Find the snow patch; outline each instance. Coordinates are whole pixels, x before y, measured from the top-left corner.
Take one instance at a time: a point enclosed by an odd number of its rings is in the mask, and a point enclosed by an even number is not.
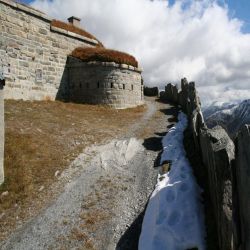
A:
[[[183,144],[183,133],[187,125],[187,117],[181,112],[178,117],[179,121],[175,126],[171,128],[167,135],[163,139],[163,152],[161,158],[162,163],[166,161],[171,162],[171,168],[170,172],[158,176],[158,181],[154,191],[149,201],[144,218],[139,244],[139,250],[183,250],[196,247],[200,250],[205,250],[205,231],[203,207],[201,203],[201,190],[197,184],[192,172],[190,164],[186,157],[186,153]]]
[[[92,160],[91,164],[97,164],[101,166],[104,170],[115,168],[120,168],[123,166],[127,165],[130,160],[139,152],[143,151],[144,149],[142,145],[142,141],[135,138],[129,138],[131,139],[117,140],[113,140],[107,144],[101,145],[98,146],[94,145],[86,149],[83,154],[79,155],[74,161],[71,165],[76,166],[81,165],[88,156],[95,155]]]

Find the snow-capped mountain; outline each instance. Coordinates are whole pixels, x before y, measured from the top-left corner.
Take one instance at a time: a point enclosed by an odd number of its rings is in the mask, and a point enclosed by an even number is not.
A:
[[[241,102],[219,102],[215,101],[217,102],[213,102],[210,106],[206,107],[202,110],[204,117],[207,118],[212,115],[219,111],[230,109],[231,109],[240,103]]]
[[[233,137],[234,137],[243,124],[250,124],[250,99],[249,99],[237,104],[224,103],[221,105],[216,106],[212,106],[203,111],[207,126],[210,128],[215,126],[216,125],[220,125],[226,129],[232,138]]]

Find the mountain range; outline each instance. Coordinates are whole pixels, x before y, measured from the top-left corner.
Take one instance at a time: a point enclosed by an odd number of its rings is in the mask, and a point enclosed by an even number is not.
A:
[[[245,124],[250,124],[250,99],[246,100],[242,101],[244,102],[236,103],[215,103],[204,110],[203,113],[206,123],[209,128],[211,128],[217,125],[219,125],[223,127],[228,132],[232,139],[233,138],[234,138],[241,127]]]

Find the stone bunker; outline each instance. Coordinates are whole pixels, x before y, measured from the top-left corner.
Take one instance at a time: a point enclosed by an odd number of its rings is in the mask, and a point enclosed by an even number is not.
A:
[[[72,102],[94,104],[102,104],[118,109],[134,107],[143,104],[143,91],[141,71],[135,58],[125,53],[112,50],[105,49],[103,44],[97,38],[80,27],[80,19],[73,16],[68,19],[68,23],[58,20],[53,19],[40,11],[26,5],[10,0],[0,0],[1,23],[0,30],[0,186],[4,180],[3,162],[4,152],[4,99],[27,100],[60,100]]]
[[[73,16],[68,19],[68,23],[58,20],[53,19],[43,13],[28,6],[9,0],[0,0],[0,6],[2,21],[2,26],[0,30],[0,70],[2,71],[6,81],[5,91],[4,95],[6,99],[41,100],[62,100],[80,103],[99,104],[104,104],[116,108],[123,108],[134,107],[143,103],[141,72],[134,57],[122,52],[105,49],[103,44],[94,36],[80,27],[80,19]]]
[[[130,55],[117,51],[100,48],[77,48],[68,59],[69,85],[69,101],[80,103],[99,104],[107,105],[118,109],[134,107],[143,104],[143,87],[141,73],[141,68],[139,70],[137,61]]]

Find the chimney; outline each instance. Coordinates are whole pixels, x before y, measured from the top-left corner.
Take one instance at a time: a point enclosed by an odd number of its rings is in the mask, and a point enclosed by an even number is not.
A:
[[[74,16],[73,16],[69,18],[68,17],[68,22],[73,25],[77,27],[80,27],[80,23],[81,19]]]

